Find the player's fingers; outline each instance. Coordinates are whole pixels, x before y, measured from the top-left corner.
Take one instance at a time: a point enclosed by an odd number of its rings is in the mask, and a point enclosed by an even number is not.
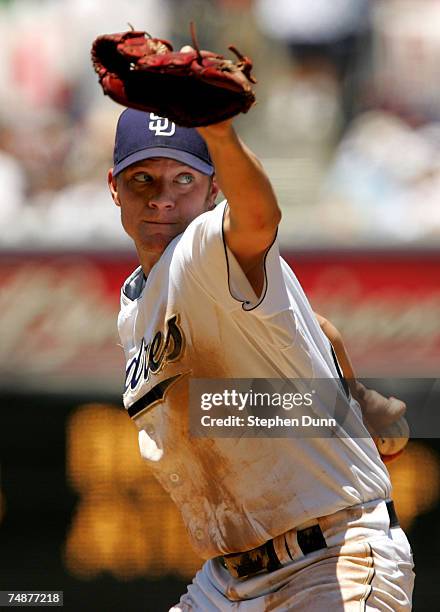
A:
[[[389,414],[393,421],[397,420],[404,415],[407,409],[405,402],[391,396],[389,399]]]
[[[381,413],[375,414],[371,421],[372,426],[378,431],[395,423],[402,417],[403,417],[406,411],[406,404],[402,401],[394,397],[390,397],[383,402]]]
[[[405,414],[406,408],[406,404],[402,401],[394,397],[387,398],[375,390],[368,389],[360,403],[362,409],[363,419],[366,426],[370,433],[380,431],[396,422]]]

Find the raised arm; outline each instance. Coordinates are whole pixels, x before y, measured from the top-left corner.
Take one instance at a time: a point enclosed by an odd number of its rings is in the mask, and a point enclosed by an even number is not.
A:
[[[197,129],[207,143],[216,171],[217,182],[228,202],[228,207],[224,223],[225,238],[228,246],[233,253],[257,295],[261,294],[264,282],[264,272],[263,265],[264,255],[274,240],[281,217],[281,213],[271,184],[261,164],[255,156],[240,139],[233,128],[232,121],[228,120],[214,125]]]

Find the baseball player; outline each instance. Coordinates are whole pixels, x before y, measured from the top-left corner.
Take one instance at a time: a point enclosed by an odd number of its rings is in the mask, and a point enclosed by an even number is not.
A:
[[[136,246],[141,266],[123,284],[118,326],[127,361],[124,404],[138,428],[141,453],[179,508],[193,547],[206,561],[173,611],[282,611],[365,610],[410,611],[414,572],[411,551],[393,508],[389,475],[364,425],[359,405],[347,393],[347,426],[352,436],[339,435],[338,428],[328,437],[189,437],[189,390],[191,379],[330,379],[339,385],[338,361],[293,272],[280,257],[276,237],[281,215],[273,189],[259,161],[235,133],[232,120],[202,128],[182,128],[154,114],[128,109],[123,112],[117,125],[113,167],[107,177],[113,200],[120,207],[122,224]],[[215,207],[219,186],[227,199]],[[331,414],[331,406],[321,405],[321,414]]]

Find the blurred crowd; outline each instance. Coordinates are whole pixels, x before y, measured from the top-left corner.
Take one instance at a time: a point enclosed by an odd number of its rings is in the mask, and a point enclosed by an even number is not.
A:
[[[171,41],[176,49],[190,41],[189,22],[195,20],[200,46],[224,53],[231,42],[253,59],[258,80],[256,107],[236,120],[241,134],[266,165],[284,210],[281,237],[284,246],[436,246],[440,233],[440,89],[440,5],[437,0],[129,0],[0,0],[0,37],[2,41],[2,61],[0,65],[0,202],[1,244],[2,248],[127,248],[129,241],[120,229],[117,208],[111,203],[105,177],[111,164],[115,123],[122,108],[103,96],[90,61],[90,45],[98,34],[128,30],[128,24]]]

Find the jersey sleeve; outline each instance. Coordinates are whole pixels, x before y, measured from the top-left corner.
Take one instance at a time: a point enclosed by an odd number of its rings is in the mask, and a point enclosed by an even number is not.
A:
[[[290,305],[281,263],[278,243],[276,239],[265,254],[264,263],[264,286],[261,295],[257,296],[235,257],[226,244],[223,228],[223,221],[227,205],[225,200],[213,210],[203,214],[192,222],[185,231],[175,252],[176,261],[172,263],[182,267],[181,272],[191,275],[194,281],[215,300],[220,302],[226,310],[231,311],[238,309],[251,312],[258,316],[269,316],[288,309]]]

